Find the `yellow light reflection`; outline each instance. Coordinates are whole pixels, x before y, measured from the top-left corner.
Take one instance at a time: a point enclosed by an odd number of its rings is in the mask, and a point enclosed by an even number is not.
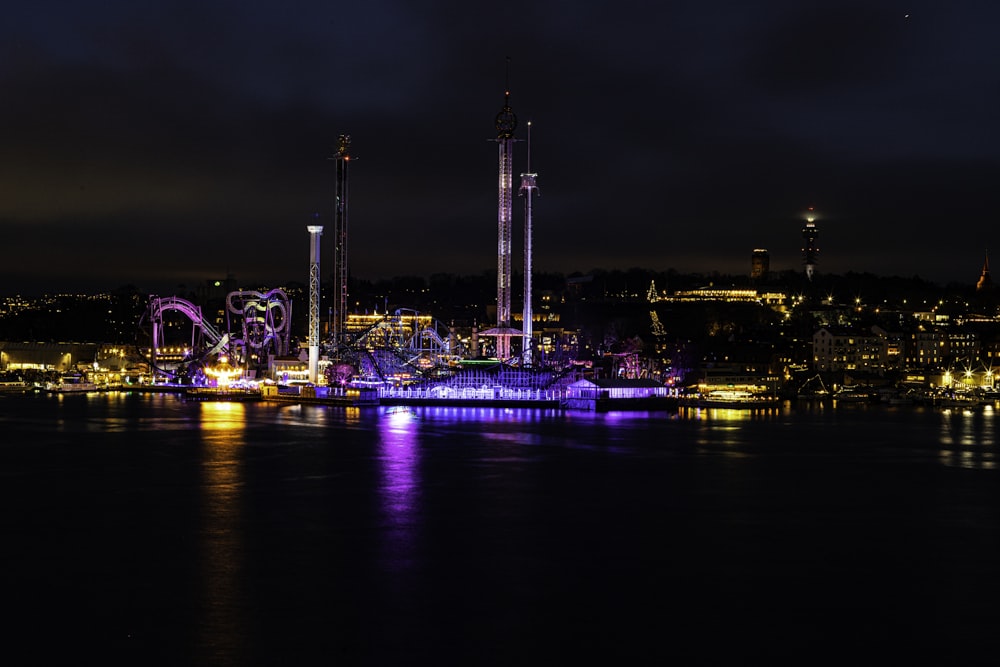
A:
[[[243,431],[246,426],[246,405],[238,401],[205,401],[200,403],[201,409],[200,425],[203,430],[224,431]]]
[[[994,444],[995,430],[993,420],[997,417],[996,413],[989,405],[980,410],[972,409],[947,409],[940,412],[941,422],[939,432],[939,441],[941,445],[939,456],[941,463],[948,466],[972,469],[994,469],[996,465],[995,454],[992,450]]]
[[[238,601],[241,582],[245,536],[243,532],[242,500],[243,478],[242,474],[246,424],[246,404],[239,402],[209,402],[199,402],[202,440],[201,471],[201,513],[202,527],[199,548],[201,562],[200,577],[202,596],[198,625],[201,635],[199,644],[210,654],[203,656],[208,663],[223,655],[233,658],[235,662],[243,662],[245,658],[239,639],[243,620]]]

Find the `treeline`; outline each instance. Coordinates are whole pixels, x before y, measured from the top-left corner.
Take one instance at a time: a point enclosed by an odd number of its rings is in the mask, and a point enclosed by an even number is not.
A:
[[[748,287],[778,291],[813,302],[882,304],[919,310],[919,304],[936,305],[940,309],[987,311],[994,306],[994,293],[977,293],[973,284],[936,285],[919,277],[878,276],[868,273],[818,274],[810,282],[801,271],[778,272],[754,283],[747,275],[688,273],[632,268],[624,270],[596,270],[566,274],[537,272],[532,276],[534,312],[548,309],[560,314],[563,327],[584,326],[596,331],[609,326],[620,329],[623,308],[630,318],[649,314],[643,304],[652,285],[660,295],[704,287]],[[134,340],[136,327],[146,307],[148,295],[130,284],[105,295],[47,297],[33,301],[30,307],[13,309],[0,313],[0,340],[126,342]],[[434,316],[438,321],[462,325],[494,322],[497,286],[495,270],[473,275],[438,273],[427,276],[401,276],[374,280],[351,278],[348,284],[348,312],[368,313],[409,309]],[[293,302],[292,335],[303,336],[308,326],[308,289],[299,282],[284,286]],[[174,295],[201,305],[206,313],[224,312],[226,285],[211,289],[185,289]],[[325,318],[332,311],[335,288],[331,279],[323,283],[320,312]],[[512,276],[512,307],[517,314],[522,309],[523,275]]]

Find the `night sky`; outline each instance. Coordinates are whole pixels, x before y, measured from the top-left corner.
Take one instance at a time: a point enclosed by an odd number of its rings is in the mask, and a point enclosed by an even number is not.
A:
[[[799,0],[688,2],[369,2],[37,1],[5,6],[0,24],[0,291],[103,290],[129,284],[160,293],[232,274],[245,286],[308,282],[309,234],[314,213],[326,227],[321,273],[331,275],[335,153],[338,134],[351,135],[349,264],[353,277],[371,279],[400,275],[479,274],[496,269],[497,149],[493,119],[502,106],[509,65],[510,103],[520,120],[514,176],[526,169],[526,122],[531,121],[531,168],[540,175],[534,209],[534,270],[567,273],[596,268],[746,274],[753,248],[769,249],[772,270],[800,269],[803,215],[813,205],[820,231],[819,273],[864,272],[974,284],[987,251],[1000,247],[996,223],[1000,202],[1000,2],[811,2]],[[521,200],[515,201],[515,246],[520,248]]]

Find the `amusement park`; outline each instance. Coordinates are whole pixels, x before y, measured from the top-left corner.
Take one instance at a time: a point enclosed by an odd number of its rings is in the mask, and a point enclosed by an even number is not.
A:
[[[224,295],[224,305],[207,314],[199,304],[179,296],[150,296],[136,330],[136,346],[150,371],[140,384],[152,389],[184,391],[193,396],[222,399],[253,398],[325,401],[350,404],[409,402],[454,403],[496,401],[562,405],[574,397],[586,406],[615,393],[620,399],[658,400],[669,395],[666,387],[649,379],[615,379],[616,388],[600,388],[582,377],[579,367],[561,357],[540,355],[540,338],[533,332],[532,285],[532,199],[537,190],[537,174],[530,172],[530,122],[528,126],[528,171],[522,174],[518,195],[523,199],[523,308],[518,329],[512,312],[513,200],[514,131],[518,123],[505,92],[504,105],[496,119],[499,160],[497,291],[495,327],[445,325],[429,314],[405,307],[372,314],[348,312],[348,237],[350,136],[341,134],[335,155],[336,179],[333,224],[333,281],[326,322],[321,316],[321,242],[324,226],[309,224],[308,323],[305,340],[292,336],[292,300],[283,288],[260,290],[233,289]]]

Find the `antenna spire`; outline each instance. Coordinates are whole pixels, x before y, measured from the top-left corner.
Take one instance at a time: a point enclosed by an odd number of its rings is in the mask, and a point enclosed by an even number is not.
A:
[[[526,164],[527,172],[531,172],[530,166],[531,152],[531,128],[532,122],[529,120],[527,123],[527,127],[526,150],[527,154],[526,159]]]

